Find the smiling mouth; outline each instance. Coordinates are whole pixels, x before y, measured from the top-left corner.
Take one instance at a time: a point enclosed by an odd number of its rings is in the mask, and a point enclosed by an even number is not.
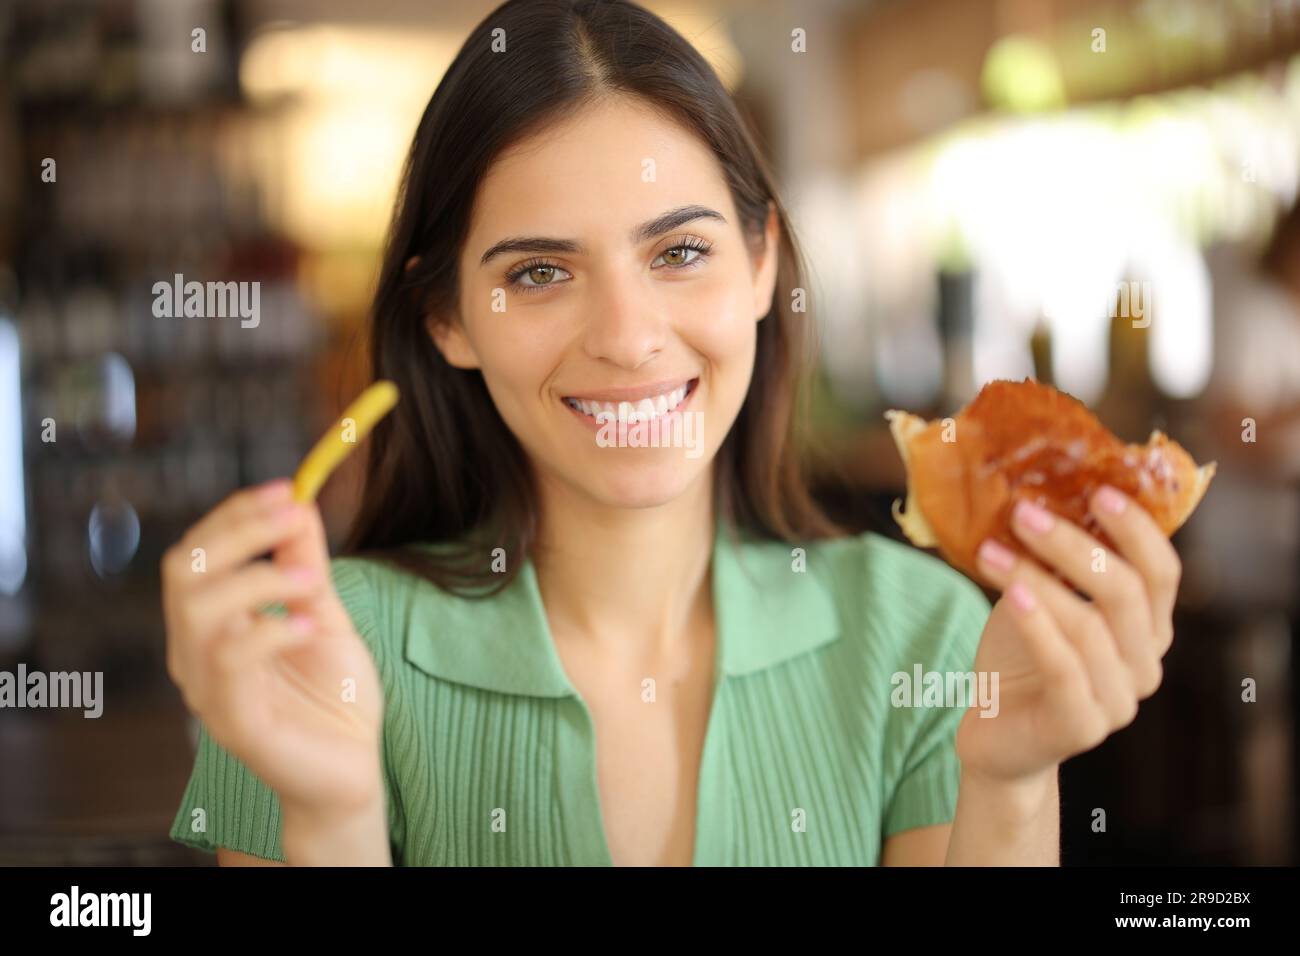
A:
[[[626,400],[606,401],[570,396],[564,396],[563,401],[572,411],[594,423],[612,420],[628,424],[647,422],[667,416],[683,406],[696,389],[699,381],[697,376],[668,389],[657,388],[640,396]]]

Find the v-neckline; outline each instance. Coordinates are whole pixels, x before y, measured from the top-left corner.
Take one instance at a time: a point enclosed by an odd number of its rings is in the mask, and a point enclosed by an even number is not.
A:
[[[720,732],[719,706],[722,688],[725,681],[723,635],[723,610],[720,599],[721,584],[717,556],[719,538],[715,537],[708,568],[713,636],[712,671],[709,708],[696,773],[694,792],[693,829],[690,867],[700,866],[702,826],[710,755],[717,745],[714,739]],[[567,698],[577,703],[586,721],[585,737],[587,765],[591,771],[581,785],[590,788],[589,799],[595,813],[595,827],[603,866],[614,866],[607,827],[605,810],[600,790],[599,755],[594,718],[589,705],[565,670],[545,608],[539,587],[536,594],[542,610],[541,625],[556,666],[568,687]]]
[[[710,694],[710,702],[705,731],[696,772],[693,815],[693,828],[690,867],[699,866],[702,846],[702,826],[706,800],[707,772],[712,751],[717,747],[715,739],[720,733],[719,707],[725,676],[720,668],[718,646],[715,636],[713,679]],[[599,778],[599,755],[594,718],[586,701],[575,688],[569,698],[578,705],[586,721],[585,738],[587,765],[591,771],[582,782],[583,788],[590,788],[588,799],[595,812],[594,829],[599,841],[599,849],[603,866],[614,866]]]

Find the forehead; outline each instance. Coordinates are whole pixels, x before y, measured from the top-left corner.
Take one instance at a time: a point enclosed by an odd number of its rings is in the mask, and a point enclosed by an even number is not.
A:
[[[499,155],[478,187],[470,236],[493,242],[501,230],[576,236],[578,231],[621,230],[649,219],[672,206],[696,203],[712,206],[734,221],[722,168],[706,144],[688,129],[664,114],[631,97],[608,97],[550,125]]]

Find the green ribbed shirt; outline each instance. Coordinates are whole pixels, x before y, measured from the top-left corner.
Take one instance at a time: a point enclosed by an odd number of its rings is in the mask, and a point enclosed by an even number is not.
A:
[[[714,545],[711,582],[716,626],[715,681],[698,779],[694,865],[876,865],[884,838],[904,830],[953,820],[960,770],[954,742],[962,706],[895,706],[895,674],[970,672],[990,604],[979,587],[935,557],[873,532],[793,546],[784,543],[732,538],[719,530]],[[393,863],[412,866],[519,865],[611,865],[597,786],[595,728],[587,705],[569,680],[552,641],[533,565],[527,561],[509,587],[490,599],[458,598],[413,575],[361,557],[342,557],[331,564],[335,588],[376,661],[384,689],[383,760]],[[170,832],[175,841],[212,852],[219,846],[282,861],[279,799],[247,767],[211,739],[201,724],[194,766]]]

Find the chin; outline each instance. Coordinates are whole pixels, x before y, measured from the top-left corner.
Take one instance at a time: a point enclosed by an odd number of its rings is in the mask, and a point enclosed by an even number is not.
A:
[[[594,468],[576,476],[570,476],[571,482],[594,500],[605,506],[632,509],[655,508],[669,503],[684,493],[709,470],[707,458],[687,459],[682,449],[606,449],[601,451],[600,460]]]

